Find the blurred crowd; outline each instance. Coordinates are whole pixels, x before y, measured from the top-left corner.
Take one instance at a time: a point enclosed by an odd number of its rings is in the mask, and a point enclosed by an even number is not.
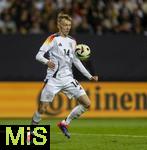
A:
[[[33,34],[37,34],[49,32],[57,32],[56,21],[57,14],[62,11],[69,14],[73,19],[72,33],[91,34],[95,34],[100,35],[112,33],[113,34],[121,33],[142,34],[147,35],[147,0],[0,0],[0,33],[6,34],[9,33],[17,33],[26,34],[28,33]]]

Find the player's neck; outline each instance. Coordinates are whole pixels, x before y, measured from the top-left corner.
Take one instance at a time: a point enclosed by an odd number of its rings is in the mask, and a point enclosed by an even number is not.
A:
[[[65,37],[67,37],[67,35],[66,35],[59,31],[60,32],[58,32],[60,36]]]

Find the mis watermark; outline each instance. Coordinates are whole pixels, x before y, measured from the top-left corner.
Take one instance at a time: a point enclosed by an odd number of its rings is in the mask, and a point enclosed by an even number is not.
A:
[[[0,125],[0,137],[2,137],[0,141],[1,148],[5,150],[5,149],[18,150],[27,150],[38,149],[36,150],[42,149],[46,149],[50,150],[50,126],[48,125],[36,125],[38,126],[33,125],[27,126],[29,125]]]

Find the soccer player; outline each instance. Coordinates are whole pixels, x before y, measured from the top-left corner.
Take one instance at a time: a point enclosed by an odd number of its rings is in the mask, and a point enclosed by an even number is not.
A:
[[[90,101],[85,91],[81,85],[73,78],[72,68],[72,64],[74,64],[77,69],[85,76],[90,80],[96,81],[98,80],[98,76],[92,76],[86,69],[81,62],[75,55],[74,53],[76,45],[76,41],[71,37],[68,35],[70,31],[72,22],[72,18],[67,14],[61,13],[59,13],[57,20],[57,26],[60,32],[50,35],[43,44],[40,49],[36,56],[36,59],[40,62],[48,66],[47,73],[45,80],[45,85],[41,92],[40,101],[38,106],[38,110],[34,113],[32,120],[32,125],[37,125],[41,120],[41,115],[45,113],[46,109],[48,106],[53,100],[55,95],[60,92],[60,91],[64,93],[70,98],[74,97],[75,98],[76,98],[79,103],[70,113],[66,118],[66,119],[58,123],[58,126],[66,137],[70,139],[70,135],[67,128],[73,119],[77,118],[86,111],[87,111],[90,106]],[[49,59],[45,58],[44,55],[48,51]]]

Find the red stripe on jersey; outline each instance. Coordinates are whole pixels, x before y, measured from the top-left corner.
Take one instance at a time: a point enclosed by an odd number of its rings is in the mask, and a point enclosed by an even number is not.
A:
[[[45,42],[47,44],[51,43],[55,37],[54,33],[53,35],[49,36]]]
[[[55,35],[54,34],[50,36],[49,36],[47,40],[48,40],[49,43],[54,39]]]

